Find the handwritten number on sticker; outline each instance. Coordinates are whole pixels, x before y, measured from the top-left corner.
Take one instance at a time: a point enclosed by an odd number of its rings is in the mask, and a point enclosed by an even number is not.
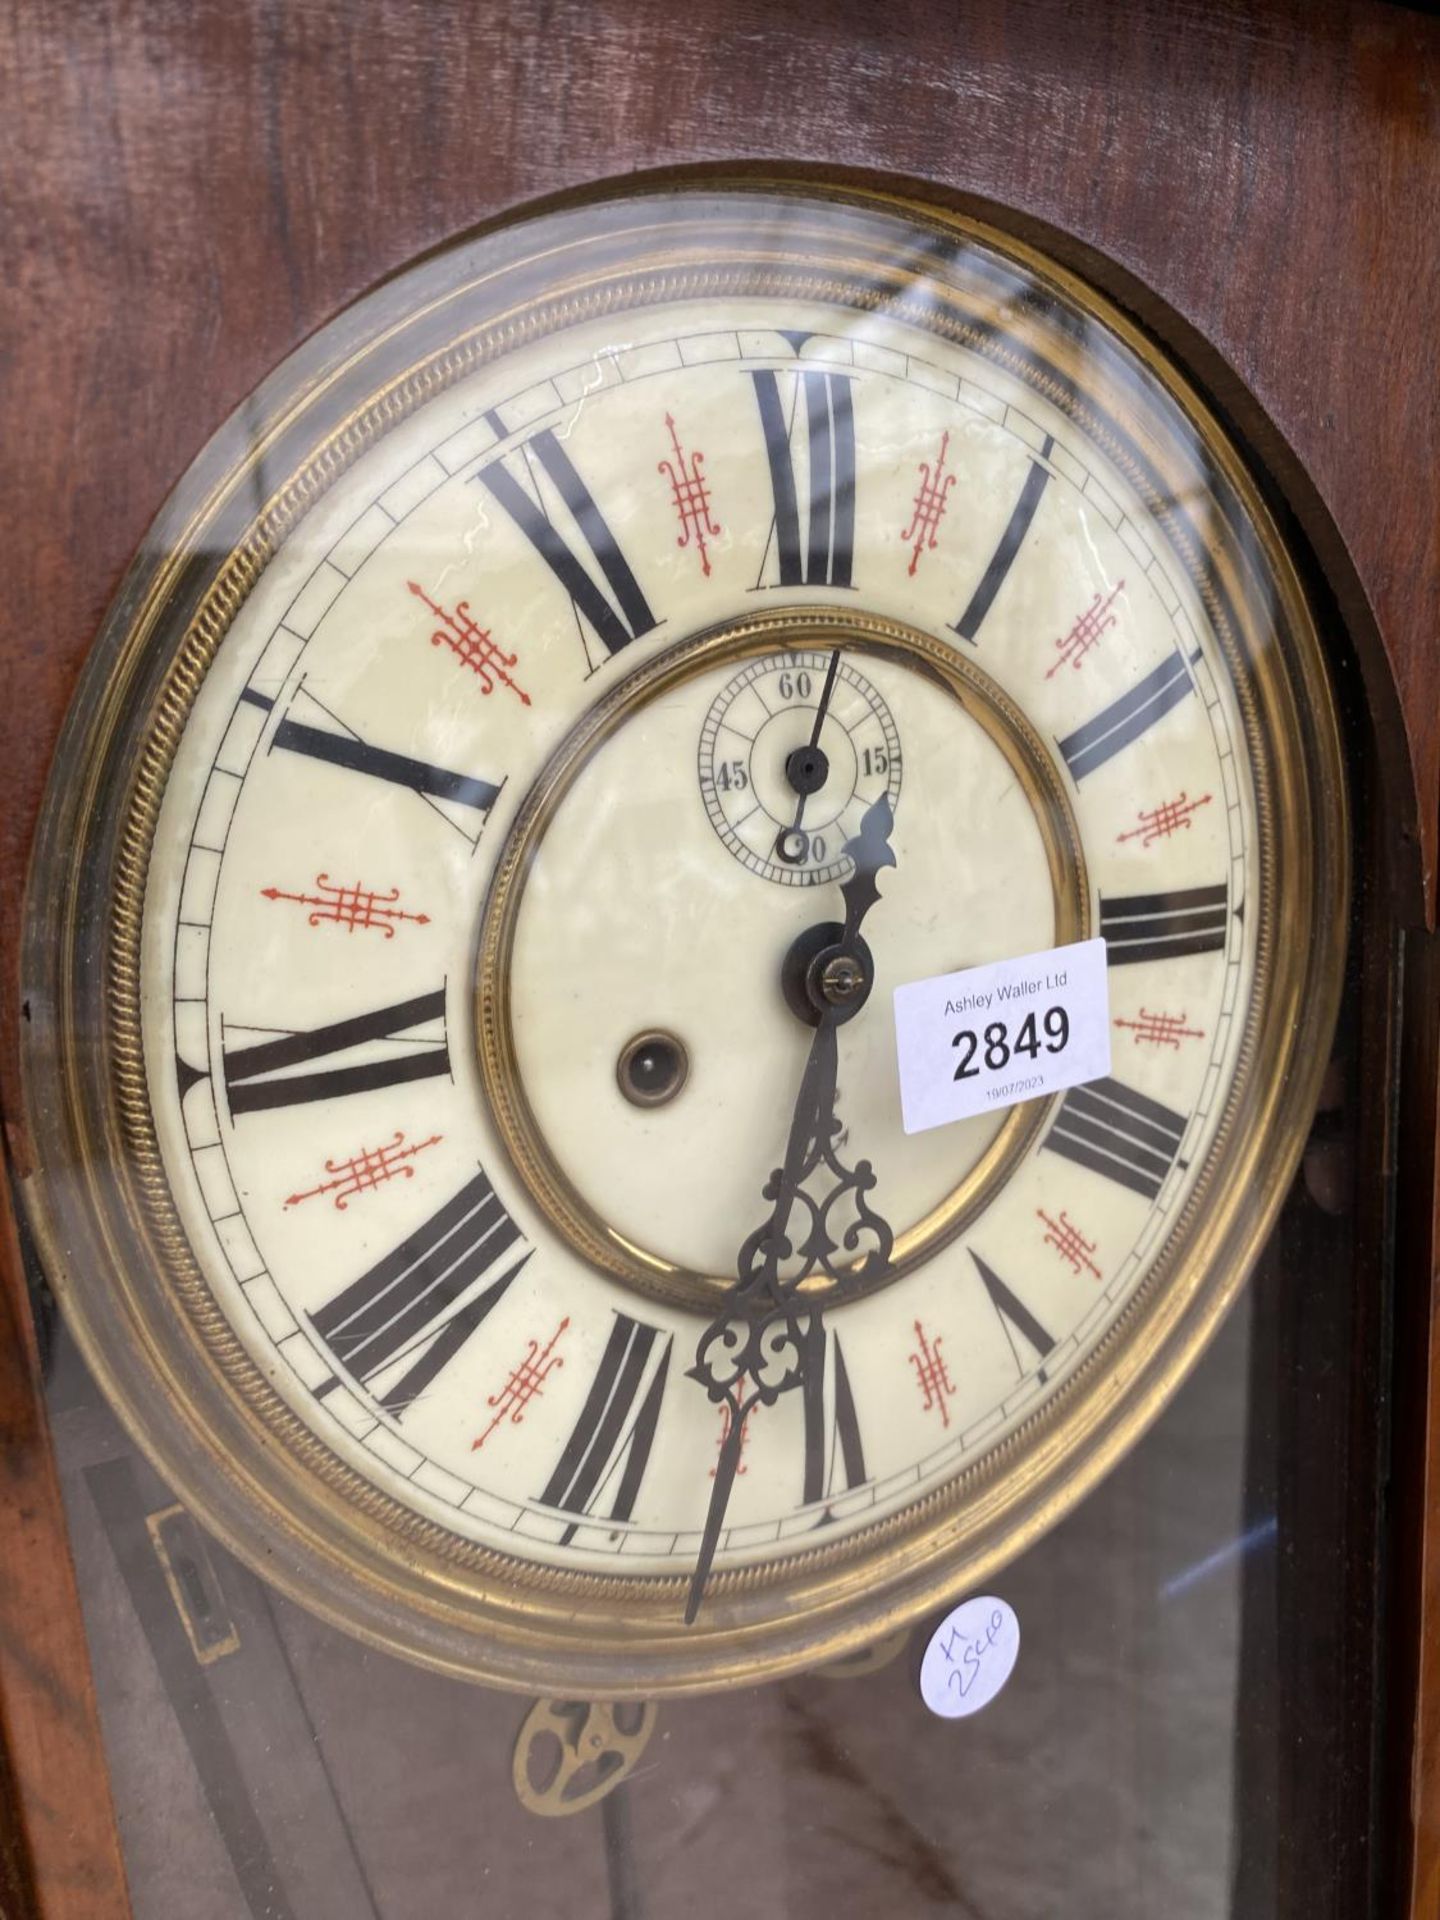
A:
[[[953,1625],[941,1649],[952,1670],[947,1677],[947,1687],[957,1690],[962,1699],[967,1695],[979,1674],[984,1654],[994,1645],[1004,1627],[1003,1614],[996,1608],[991,1611],[983,1630],[974,1637],[963,1637]]]
[[[1020,1634],[1018,1619],[1009,1604],[999,1597],[980,1595],[961,1603],[936,1626],[922,1658],[919,1679],[922,1698],[931,1711],[946,1719],[961,1719],[985,1708],[1007,1684],[1019,1656]]]

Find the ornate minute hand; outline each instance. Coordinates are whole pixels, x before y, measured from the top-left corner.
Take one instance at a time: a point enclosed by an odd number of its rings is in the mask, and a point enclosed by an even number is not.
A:
[[[772,1204],[767,1221],[747,1238],[738,1255],[736,1289],[700,1339],[690,1376],[701,1382],[712,1402],[728,1406],[729,1416],[685,1616],[688,1625],[698,1612],[738,1466],[745,1419],[757,1403],[769,1404],[804,1381],[810,1366],[823,1360],[824,1327],[818,1311],[796,1310],[798,1282],[818,1268],[833,1280],[840,1298],[887,1270],[893,1244],[892,1230],[866,1203],[876,1179],[868,1159],[847,1170],[833,1146],[841,1126],[835,1114],[838,1027],[862,1005],[869,987],[868,954],[859,937],[864,917],[879,895],[878,872],[896,861],[890,842],[894,816],[884,796],[866,812],[859,832],[845,847],[854,869],[842,886],[846,917],[838,940],[815,956],[807,971],[806,989],[820,1018],[797,1096],[783,1163],[773,1171],[763,1191]],[[833,1206],[847,1194],[853,1198],[855,1216],[835,1244],[828,1222]],[[804,1184],[822,1164],[833,1178],[831,1190],[817,1203]],[[837,1265],[840,1255],[853,1255],[867,1236],[872,1244],[858,1265]],[[797,1245],[790,1228],[797,1207],[806,1215],[807,1229]],[[780,1269],[792,1258],[800,1262],[787,1278]]]

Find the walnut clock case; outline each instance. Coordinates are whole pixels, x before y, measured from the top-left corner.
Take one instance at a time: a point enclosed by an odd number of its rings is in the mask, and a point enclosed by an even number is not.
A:
[[[61,738],[32,856],[14,1119],[40,1263],[126,1425],[203,1522],[287,1593],[352,1633],[446,1671],[532,1691],[648,1696],[765,1680],[850,1654],[997,1574],[1100,1481],[1188,1375],[1263,1246],[1305,1148],[1344,993],[1336,1072],[1383,1062],[1356,1164],[1357,1389],[1382,1364],[1392,1223],[1401,1346],[1424,1352],[1409,1291],[1430,1247],[1434,1023],[1423,848],[1434,841],[1423,736],[1406,752],[1401,692],[1424,673],[1368,615],[1360,582],[1297,461],[1204,343],[1103,260],[1007,211],[828,174],[769,169],[597,188],[443,251],[340,316],[260,387],[181,481],[104,626]],[[906,981],[1099,936],[1107,943],[1113,1069],[1097,1082],[918,1136],[900,1128],[889,998]],[[1390,1667],[1369,1640],[1370,1791],[1394,1790],[1405,1752],[1421,1523],[1361,1544],[1384,1454],[1359,1420],[1346,1479],[1354,1583],[1385,1603]],[[977,1023],[956,1063],[1031,1065],[1069,1040],[1047,1020]],[[1398,1416],[1419,1458],[1424,1398],[1418,1367],[1399,1366]],[[1388,1802],[1349,1884],[1396,1870]],[[1407,1116],[1400,1187],[1385,1186],[1396,1099]]]

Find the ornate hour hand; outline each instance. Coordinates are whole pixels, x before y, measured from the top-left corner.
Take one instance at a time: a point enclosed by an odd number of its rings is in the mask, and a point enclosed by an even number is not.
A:
[[[802,1279],[820,1270],[834,1282],[833,1298],[843,1299],[887,1272],[894,1243],[891,1228],[867,1203],[876,1178],[868,1159],[849,1169],[835,1152],[840,1123],[835,1113],[838,1027],[860,1010],[871,986],[869,954],[859,936],[865,916],[879,895],[878,872],[896,861],[890,842],[894,816],[884,796],[867,811],[858,834],[845,847],[854,869],[842,886],[846,917],[838,939],[814,953],[805,970],[805,990],[819,1019],[794,1108],[783,1163],[773,1170],[763,1192],[771,1213],[739,1250],[736,1290],[701,1337],[689,1375],[704,1386],[709,1398],[730,1411],[685,1616],[688,1625],[698,1612],[738,1466],[745,1419],[756,1404],[769,1404],[805,1381],[810,1366],[823,1362],[824,1330],[819,1310],[799,1307],[796,1293]],[[830,1183],[818,1199],[806,1185],[821,1168]]]

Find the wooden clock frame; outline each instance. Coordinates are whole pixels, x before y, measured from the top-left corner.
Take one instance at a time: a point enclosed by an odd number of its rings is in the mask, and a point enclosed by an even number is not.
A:
[[[1440,1278],[1440,945],[1435,922],[1440,819],[1440,22],[1396,5],[1173,0],[981,0],[956,8],[834,0],[788,16],[755,0],[694,0],[678,19],[667,0],[566,0],[542,10],[397,0],[320,0],[291,12],[218,0],[106,0],[74,12],[35,0],[0,26],[10,151],[0,328],[0,542],[7,591],[0,612],[0,1105],[13,1182],[30,1168],[17,1082],[19,908],[48,758],[91,635],[150,519],[205,437],[295,344],[365,288],[424,251],[510,207],[634,172],[776,163],[897,186],[963,210],[1001,209],[1007,223],[1101,285],[1182,359],[1272,479],[1349,643],[1341,670],[1376,772],[1363,822],[1361,1052],[1397,1064],[1367,1108],[1376,1177],[1361,1232],[1395,1235],[1384,1749],[1376,1756],[1373,1855],[1352,1875],[1411,1916],[1440,1911]],[[17,1220],[0,1204],[0,1909],[76,1920],[128,1911],[80,1614],[45,1417]]]

